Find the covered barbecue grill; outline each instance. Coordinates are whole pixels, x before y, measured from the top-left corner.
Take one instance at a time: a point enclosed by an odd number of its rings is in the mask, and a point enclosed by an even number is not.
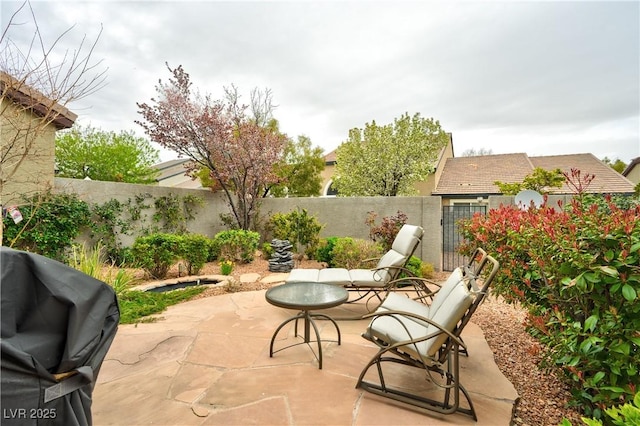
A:
[[[61,263],[39,255],[0,247],[1,331],[1,411],[3,425],[90,425],[92,421],[91,413],[92,393],[100,367],[115,336],[120,314],[114,290],[104,283]]]

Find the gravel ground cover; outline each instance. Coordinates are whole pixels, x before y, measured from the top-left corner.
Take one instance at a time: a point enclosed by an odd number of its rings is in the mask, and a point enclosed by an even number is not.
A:
[[[541,359],[541,348],[538,342],[525,331],[524,323],[527,313],[520,308],[490,297],[485,300],[471,320],[482,328],[489,346],[493,351],[496,364],[515,387],[520,397],[516,405],[512,425],[521,426],[557,425],[565,418],[569,419],[574,426],[583,425],[578,409],[566,407],[571,393],[556,373],[541,370],[538,366]],[[242,274],[256,273],[263,277],[269,274],[267,260],[258,256],[251,264],[237,264],[231,274],[238,283]],[[233,287],[233,291],[248,291],[266,289],[271,285],[255,282]],[[201,275],[220,274],[218,263],[207,263],[201,271]],[[226,292],[226,288],[216,287],[207,290],[197,297],[212,297]],[[318,262],[306,260],[298,263],[297,267],[309,268],[322,267]],[[178,270],[174,268],[169,273],[169,277],[177,277]],[[448,273],[436,275],[435,280],[444,279]]]

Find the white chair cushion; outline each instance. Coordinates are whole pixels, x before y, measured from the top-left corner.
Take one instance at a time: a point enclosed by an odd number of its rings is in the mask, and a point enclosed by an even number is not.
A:
[[[367,331],[369,335],[391,344],[422,337],[438,332],[438,328],[430,324],[425,327],[424,322],[418,321],[402,315],[390,315],[374,318],[370,323]],[[445,302],[431,320],[438,324],[444,329],[451,332],[462,318],[473,302],[473,297],[464,283],[460,282],[449,294]],[[404,347],[406,352],[417,358],[432,357],[449,336],[443,333],[431,339]],[[386,307],[405,308],[396,310],[403,310],[422,315],[428,311],[415,305],[419,303],[409,299],[402,300],[402,296],[395,297],[393,293],[385,301]],[[379,312],[385,310],[379,308]]]
[[[452,290],[463,280],[463,272],[460,266],[453,271],[445,282],[437,292],[432,300],[430,306],[431,314],[434,315],[438,310],[443,302],[447,297]]]
[[[430,307],[424,303],[416,301],[405,296],[394,293],[389,293],[385,300],[378,308],[376,312],[389,311],[399,311],[408,312],[428,318],[430,317]],[[414,318],[410,318],[413,320],[418,322],[425,327],[429,324]]]
[[[381,288],[385,287],[388,282],[389,275],[386,270],[355,269],[349,270],[349,274],[351,279],[351,284],[356,287],[377,287]]]
[[[444,329],[448,331],[453,331],[455,327],[464,315],[473,302],[474,298],[464,282],[460,282],[449,294],[445,301],[435,313],[432,312],[431,320],[438,324]],[[439,348],[446,340],[448,336],[443,333],[435,338],[427,340],[426,355],[432,357]],[[427,335],[438,331],[438,328],[430,324],[426,330]]]
[[[391,249],[380,259],[376,267],[382,281],[387,282],[393,278],[391,274],[395,274],[393,268],[402,266],[407,261],[407,257],[396,251]]]
[[[421,337],[426,335],[426,327],[418,323],[400,315],[389,315],[375,318],[371,322],[367,330],[367,334],[388,343],[396,343]],[[423,341],[413,345],[407,346],[403,348],[406,352],[410,354],[415,358],[420,359],[421,355],[426,353],[428,346],[428,341]]]
[[[352,281],[349,270],[342,268],[326,268],[321,270],[320,268],[317,281],[320,282],[343,286],[351,285]]]
[[[423,229],[418,226],[404,224],[396,236],[392,244],[392,249],[407,257],[411,254],[418,243],[423,233]]]
[[[291,270],[287,279],[285,280],[288,282],[318,282],[319,269],[295,269]]]

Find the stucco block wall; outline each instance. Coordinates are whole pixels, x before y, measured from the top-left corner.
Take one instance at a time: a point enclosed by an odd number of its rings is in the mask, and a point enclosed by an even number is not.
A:
[[[275,213],[287,213],[298,208],[305,209],[325,225],[320,236],[348,236],[366,239],[369,235],[369,229],[365,223],[368,212],[373,211],[377,213],[377,224],[383,217],[395,215],[400,211],[408,215],[408,223],[420,225],[426,230],[423,241],[416,251],[416,255],[426,262],[433,264],[437,271],[441,269],[442,232],[441,227],[441,197],[337,197],[335,198],[272,198],[264,199],[260,211],[260,217],[264,219]],[[103,182],[61,178],[55,178],[55,191],[79,194],[79,198],[91,204],[102,204],[112,199],[116,199],[124,203],[140,194],[149,194],[155,198],[173,194],[182,197],[189,194],[203,198],[205,204],[196,210],[196,219],[189,223],[189,231],[212,237],[217,233],[227,229],[220,220],[220,214],[230,213],[225,196],[219,193],[213,193],[208,190],[173,188],[112,182]],[[134,237],[126,236],[121,240],[124,245],[131,245]],[[145,213],[149,219],[154,214],[151,208]]]
[[[321,223],[325,225],[321,233],[321,237],[338,236],[349,236],[365,239],[369,238],[369,229],[365,222],[368,212],[372,211],[378,214],[376,222],[378,225],[383,217],[396,215],[400,211],[406,214],[408,218],[407,223],[419,225],[425,229],[425,235],[422,242],[416,251],[416,255],[426,262],[433,264],[437,271],[441,269],[442,258],[441,253],[442,241],[441,218],[441,197],[336,197],[334,198],[279,198],[265,199],[261,209],[262,213],[270,215],[277,212],[286,213],[298,208],[305,209]]]
[[[229,213],[225,199],[222,195],[203,189],[194,189],[172,188],[156,186],[113,182],[93,181],[64,178],[55,178],[55,191],[59,193],[64,192],[77,194],[79,198],[90,204],[103,204],[113,198],[125,204],[129,199],[135,199],[137,195],[148,194],[155,199],[165,196],[174,195],[182,197],[189,195],[197,196],[203,199],[203,205],[195,208],[195,215],[196,219],[188,224],[190,232],[196,233],[211,237],[223,229],[220,218],[220,213]],[[135,236],[123,236],[122,243],[126,246],[132,245]],[[154,208],[142,211],[147,217],[150,225]],[[146,203],[153,205],[153,200],[149,199]]]

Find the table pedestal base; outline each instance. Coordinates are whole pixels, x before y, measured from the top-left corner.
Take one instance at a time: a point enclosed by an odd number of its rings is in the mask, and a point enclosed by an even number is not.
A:
[[[331,321],[336,329],[338,337],[337,344],[341,345],[341,336],[339,328],[336,322],[330,316],[320,313],[313,313],[304,309],[297,315],[286,320],[275,330],[270,343],[270,358],[274,354],[285,349],[302,344],[307,344],[315,355],[319,363],[319,369],[322,369],[322,353],[320,333],[313,318],[321,318]],[[286,347],[274,351],[273,348],[275,340],[279,332],[284,326],[292,321],[295,321],[295,337],[298,337],[298,319],[304,319],[304,335],[302,337],[304,341],[286,346]],[[312,325],[316,336],[316,340],[310,340],[310,331]],[[317,342],[318,346],[318,352],[317,355],[310,343]]]

